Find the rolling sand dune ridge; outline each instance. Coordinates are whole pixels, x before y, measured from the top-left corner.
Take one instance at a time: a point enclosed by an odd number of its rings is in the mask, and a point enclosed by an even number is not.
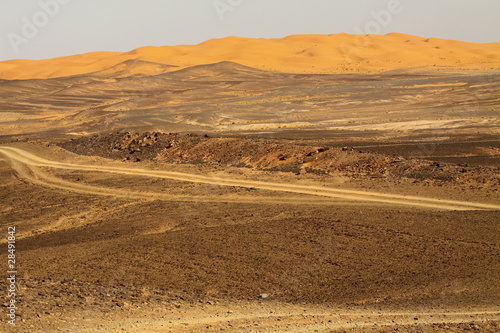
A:
[[[281,72],[327,74],[338,73],[371,73],[403,68],[418,68],[468,70],[500,70],[500,43],[479,44],[432,38],[427,38],[397,33],[392,33],[385,35],[353,35],[343,33],[326,35],[294,35],[277,39],[227,37],[209,40],[197,45],[161,46],[146,46],[127,52],[95,52],[43,60],[12,60],[0,62],[0,79],[42,79],[84,74],[104,70],[120,70],[115,66],[131,60],[145,61],[135,72],[155,73],[159,74],[196,65],[228,61],[260,69]]]

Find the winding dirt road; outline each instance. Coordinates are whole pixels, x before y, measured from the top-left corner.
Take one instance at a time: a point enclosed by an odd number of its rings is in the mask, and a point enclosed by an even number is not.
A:
[[[141,318],[140,313],[135,313],[129,317],[107,323],[100,322],[80,328],[82,332],[95,332],[98,324],[101,332],[110,332],[124,330],[131,332],[220,332],[284,332],[293,333],[322,332],[326,333],[342,331],[375,330],[379,328],[392,329],[400,327],[419,327],[433,325],[450,325],[466,323],[470,326],[472,321],[475,328],[499,319],[500,311],[462,311],[458,310],[425,312],[419,311],[393,311],[337,309],[326,306],[304,305],[294,305],[279,303],[260,304],[256,303],[234,303],[212,306],[192,306],[185,310],[173,310],[156,312],[155,318]]]
[[[230,314],[198,317],[184,317],[180,320],[173,320],[142,323],[138,322],[136,327],[129,328],[133,332],[156,332],[167,331],[186,332],[201,331],[209,325],[211,329],[225,330],[233,332],[260,332],[264,331],[301,333],[312,332],[330,332],[334,330],[357,329],[369,329],[377,326],[394,327],[415,325],[416,321],[420,325],[428,325],[444,323],[449,324],[475,321],[480,322],[485,322],[489,320],[498,320],[500,313],[496,311],[452,312],[445,313],[393,312],[342,312],[342,314],[327,313],[327,311],[315,312],[274,310],[270,312],[256,311],[252,313]]]
[[[129,190],[108,188],[67,181],[45,173],[39,168],[48,168],[95,172],[102,172],[116,174],[169,179],[188,182],[225,186],[232,186],[301,194],[360,202],[412,206],[435,209],[452,210],[479,210],[483,209],[500,210],[500,205],[449,200],[363,191],[355,190],[337,189],[324,186],[315,186],[269,182],[207,176],[180,172],[149,170],[137,168],[128,168],[112,166],[77,164],[53,161],[42,158],[20,148],[1,146],[0,152],[10,160],[13,167],[21,178],[36,184],[88,194],[144,199],[152,198],[170,200],[187,200],[222,201],[232,201],[239,202],[250,201],[255,202],[250,198],[238,198],[232,197],[220,199],[188,196],[184,197],[157,193],[134,192]],[[311,198],[311,200],[295,199],[296,202],[314,203],[320,198]],[[263,198],[275,202],[279,202],[278,198]]]

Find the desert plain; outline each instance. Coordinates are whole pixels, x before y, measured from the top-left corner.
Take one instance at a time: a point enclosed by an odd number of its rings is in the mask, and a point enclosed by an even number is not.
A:
[[[500,323],[500,233],[500,43],[476,44],[399,34],[358,36],[342,34],[290,36],[282,39],[249,39],[232,37],[177,47],[145,47],[127,53],[101,52],[44,60],[13,60],[0,63],[0,215],[3,270],[7,272],[7,229],[16,228],[16,326],[8,325],[7,299],[2,303],[1,330],[16,332],[460,332],[465,331],[498,332]],[[7,279],[2,279],[2,290],[8,290]]]

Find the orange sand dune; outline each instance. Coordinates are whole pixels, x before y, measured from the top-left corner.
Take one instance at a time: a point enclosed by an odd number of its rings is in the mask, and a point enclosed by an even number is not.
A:
[[[478,44],[431,38],[426,38],[396,33],[386,35],[353,35],[345,34],[323,35],[294,35],[279,39],[258,39],[231,37],[209,40],[197,45],[189,45],[154,47],[143,47],[126,53],[114,52],[98,52],[41,60],[13,60],[0,62],[0,78],[13,79],[50,78],[104,71],[111,75],[115,70],[122,76],[138,74],[157,74],[201,64],[229,61],[260,69],[284,72],[307,73],[324,73],[377,72],[405,68],[425,67],[435,69],[449,68],[459,70],[500,70],[500,43]],[[130,60],[139,60],[130,73],[126,73]]]

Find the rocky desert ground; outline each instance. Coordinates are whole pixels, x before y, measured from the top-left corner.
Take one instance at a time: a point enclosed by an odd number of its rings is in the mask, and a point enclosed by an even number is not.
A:
[[[2,330],[13,332],[459,332],[468,331],[496,332],[500,331],[499,236],[500,205],[499,44],[482,45],[394,34],[370,37],[373,44],[358,49],[356,56],[364,59],[348,59],[337,50],[328,58],[327,48],[349,42],[348,36],[293,36],[280,40],[251,40],[232,38],[205,42],[197,47],[145,48],[122,54],[99,53],[40,61],[0,62],[0,213],[3,272],[8,276],[8,227],[15,227],[16,297],[7,297],[10,281],[2,278]],[[10,298],[16,301],[16,326],[7,324]],[[274,51],[266,63],[258,53],[272,47]],[[259,50],[239,57],[236,49]],[[419,49],[420,57],[407,58]]]

